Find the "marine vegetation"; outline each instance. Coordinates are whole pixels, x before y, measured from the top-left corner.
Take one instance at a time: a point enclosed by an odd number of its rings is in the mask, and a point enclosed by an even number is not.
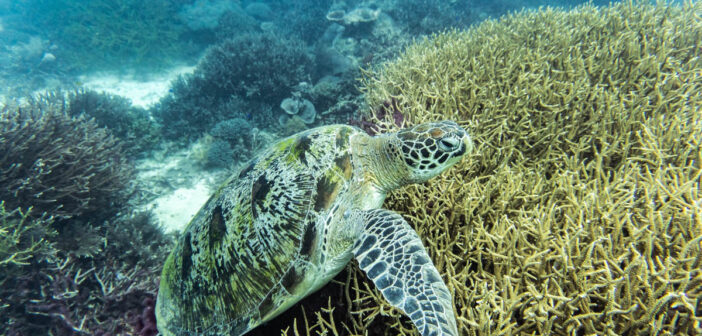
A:
[[[397,106],[405,126],[441,119],[455,119],[475,136],[475,154],[438,178],[391,193],[384,205],[412,222],[454,298],[459,335],[684,334],[702,334],[702,149],[702,107],[701,2],[681,6],[625,2],[602,8],[587,5],[568,11],[549,8],[512,14],[466,30],[441,33],[412,45],[396,60],[365,76],[363,87],[370,107]],[[296,307],[297,313],[272,322],[268,333],[354,335],[377,331],[391,335],[417,335],[415,328],[387,302],[355,264],[322,291],[328,296],[316,300],[324,305]],[[391,112],[382,121],[369,115],[367,120],[381,130],[398,129]]]
[[[447,170],[472,150],[473,144],[465,130],[450,120],[422,124],[396,132],[370,137],[360,129],[345,125],[322,126],[305,131],[279,141],[258,156],[245,168],[231,176],[206,203],[186,228],[164,265],[156,305],[156,317],[160,333],[165,336],[190,334],[239,336],[272,319],[331,280],[354,258],[389,302],[407,315],[424,336],[458,336],[451,295],[431,261],[417,234],[400,214],[380,208],[388,192],[406,185],[423,182]]]
[[[49,216],[68,218],[90,213],[94,214],[107,208],[114,207],[125,201],[133,169],[129,166],[119,141],[103,128],[99,128],[95,122],[82,116],[72,117],[67,114],[65,100],[50,93],[33,100],[27,106],[17,107],[5,106],[0,112],[0,176],[0,198],[8,209],[33,207],[32,215],[40,216],[45,213]]]

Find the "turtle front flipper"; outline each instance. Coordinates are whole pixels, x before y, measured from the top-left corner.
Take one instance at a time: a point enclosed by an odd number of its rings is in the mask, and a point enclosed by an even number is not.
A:
[[[398,308],[408,315],[423,336],[458,336],[451,295],[428,255],[418,235],[400,215],[384,209],[368,211],[356,211],[351,215],[362,229],[361,233],[353,248],[353,252],[361,267],[390,304]]]

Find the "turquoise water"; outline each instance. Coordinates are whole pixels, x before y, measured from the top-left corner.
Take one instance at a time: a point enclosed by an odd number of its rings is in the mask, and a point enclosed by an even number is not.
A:
[[[463,29],[514,11],[533,10],[541,6],[574,7],[584,1],[447,1],[443,0],[255,1],[178,0],[166,1],[0,0],[0,105],[2,109],[0,168],[0,225],[0,335],[157,335],[153,311],[161,267],[175,237],[221,181],[275,140],[311,127],[337,123],[362,124],[363,95],[358,88],[362,69],[372,70],[397,56],[411,41],[450,29]],[[594,5],[607,5],[607,1],[594,1]]]

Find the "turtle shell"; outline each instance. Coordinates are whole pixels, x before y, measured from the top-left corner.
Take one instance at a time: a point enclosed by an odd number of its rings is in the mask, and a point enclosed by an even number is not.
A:
[[[159,330],[165,335],[203,334],[218,335],[239,335],[278,314],[298,298],[305,272],[315,272],[310,268],[319,263],[318,254],[319,220],[335,202],[339,193],[348,187],[352,172],[349,136],[361,130],[349,126],[339,125],[311,129],[282,140],[268,149],[222,185],[190,222],[166,262],[162,274],[157,303],[157,315]]]

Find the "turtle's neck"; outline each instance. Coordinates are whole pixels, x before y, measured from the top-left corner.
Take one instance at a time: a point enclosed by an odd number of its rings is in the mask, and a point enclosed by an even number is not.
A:
[[[359,175],[366,179],[382,192],[385,193],[411,183],[408,178],[408,174],[406,166],[402,160],[399,152],[400,148],[397,143],[398,139],[395,138],[394,133],[384,134],[373,137],[363,134],[357,134],[352,136],[351,141],[351,146],[353,153],[354,164],[360,166],[353,169],[359,169]]]

